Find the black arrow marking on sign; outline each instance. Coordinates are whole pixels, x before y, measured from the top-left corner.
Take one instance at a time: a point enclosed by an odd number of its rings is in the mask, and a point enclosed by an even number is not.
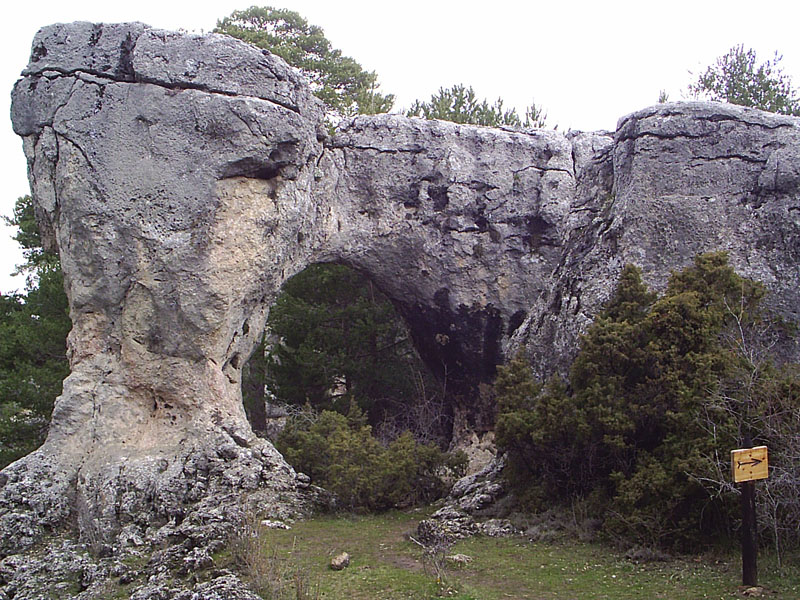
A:
[[[748,465],[755,466],[756,466],[762,462],[764,462],[762,460],[754,458],[750,459],[752,460],[746,462],[738,461],[737,462],[738,466],[740,467]]]

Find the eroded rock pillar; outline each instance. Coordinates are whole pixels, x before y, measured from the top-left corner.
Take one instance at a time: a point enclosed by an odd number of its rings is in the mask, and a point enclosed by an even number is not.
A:
[[[73,323],[68,343],[72,371],[56,404],[46,445],[4,471],[0,512],[13,534],[4,537],[5,551],[29,544],[43,524],[62,523],[69,513],[76,515],[85,538],[107,540],[158,525],[179,526],[192,504],[213,499],[209,506],[257,492],[262,500],[295,492],[294,473],[270,444],[254,437],[241,407],[240,369],[263,327],[266,310],[284,280],[307,263],[320,221],[308,192],[320,146],[321,109],[304,84],[281,60],[224,36],[187,36],[150,29],[140,24],[96,25],[84,23],[44,28],[35,39],[31,62],[14,89],[12,114],[16,133],[23,137],[37,214],[47,245],[59,249]],[[276,512],[294,510],[300,501],[273,502]]]

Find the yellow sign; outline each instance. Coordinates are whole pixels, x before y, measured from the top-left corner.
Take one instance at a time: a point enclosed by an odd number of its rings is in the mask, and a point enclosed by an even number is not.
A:
[[[741,482],[768,478],[768,450],[766,446],[760,446],[755,448],[731,450],[731,463],[734,482]]]

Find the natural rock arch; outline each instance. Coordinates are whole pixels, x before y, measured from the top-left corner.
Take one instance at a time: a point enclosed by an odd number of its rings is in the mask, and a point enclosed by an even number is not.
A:
[[[240,372],[282,282],[315,261],[341,261],[369,274],[401,310],[424,359],[457,375],[464,391],[487,379],[508,348],[523,348],[540,374],[563,367],[574,352],[576,338],[608,296],[619,270],[626,262],[637,262],[654,285],[703,250],[726,248],[741,273],[765,281],[781,314],[799,323],[800,255],[798,120],[725,105],[694,103],[653,107],[621,119],[616,134],[497,130],[387,115],[346,120],[331,138],[323,127],[321,107],[302,80],[278,58],[228,37],[175,34],[138,24],[102,25],[78,23],[44,28],[35,38],[30,63],[15,87],[12,114],[15,130],[23,138],[36,210],[45,241],[60,252],[74,328],[69,338],[70,367],[45,446],[0,473],[1,553],[27,546],[46,528],[77,514],[84,534],[120,542],[146,531],[150,540],[179,534],[185,523],[243,495],[282,515],[303,505],[292,470],[269,444],[252,436],[241,406]]]

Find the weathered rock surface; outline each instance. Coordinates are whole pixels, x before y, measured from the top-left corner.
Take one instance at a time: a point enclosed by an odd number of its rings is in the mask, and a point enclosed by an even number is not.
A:
[[[38,525],[59,523],[78,507],[82,535],[112,541],[127,523],[147,529],[154,521],[186,518],[187,506],[208,496],[248,491],[277,496],[295,494],[294,474],[271,445],[254,437],[243,414],[239,388],[239,368],[261,328],[273,285],[263,286],[264,280],[282,281],[280,259],[261,244],[271,218],[300,231],[316,210],[306,191],[311,178],[306,165],[322,152],[316,133],[322,112],[303,81],[279,59],[222,36],[184,36],[141,26],[77,24],[45,28],[36,37],[31,61],[14,92],[13,119],[16,131],[24,137],[37,213],[48,242],[60,251],[74,327],[68,342],[72,370],[54,412],[50,436],[43,449],[4,471],[0,518],[19,533],[3,537],[3,552],[32,542]],[[288,255],[309,253],[292,244],[279,234]]]
[[[29,548],[45,531],[76,520],[85,541],[113,547],[189,537],[181,528],[220,503],[256,504],[279,521],[303,506],[305,485],[268,443],[253,437],[241,406],[241,368],[261,332],[269,306],[287,279],[315,261],[342,261],[367,273],[393,301],[408,323],[421,356],[462,395],[464,412],[476,384],[491,378],[504,353],[523,347],[540,374],[564,367],[574,353],[576,339],[608,296],[624,263],[640,264],[648,282],[662,287],[670,271],[687,265],[698,251],[726,249],[739,273],[765,282],[776,307],[790,322],[800,323],[800,121],[728,105],[695,103],[661,105],[622,118],[615,134],[498,130],[386,115],[345,120],[331,139],[324,131],[322,109],[300,77],[276,57],[224,36],[176,34],[137,24],[102,25],[79,23],[44,28],[35,38],[30,62],[13,92],[12,121],[24,142],[37,216],[46,243],[60,251],[73,323],[68,345],[72,371],[57,402],[46,445],[0,473],[0,556]],[[784,349],[797,360],[799,347]]]
[[[771,292],[770,303],[789,322],[800,323],[800,180],[797,175],[800,146],[800,120],[719,103],[681,103],[655,106],[621,118],[609,152],[596,153],[587,163],[577,194],[585,200],[581,205],[584,219],[574,225],[565,244],[562,261],[552,274],[552,284],[544,289],[532,306],[525,323],[516,331],[512,346],[526,348],[534,366],[544,373],[555,364],[563,367],[574,353],[576,335],[585,328],[610,293],[621,267],[630,262],[642,267],[646,282],[662,289],[671,271],[687,266],[698,253],[714,250],[728,250],[732,266],[741,274],[763,282]],[[797,340],[783,349],[786,357],[797,361],[800,352]],[[613,173],[609,186],[598,185]]]
[[[500,456],[493,459],[482,469],[457,481],[444,501],[444,505],[432,514],[430,518],[420,522],[417,532],[422,544],[429,545],[439,537],[450,541],[478,534],[493,537],[505,537],[520,533],[507,518],[496,518],[505,513],[502,500],[507,499],[507,491],[501,476],[505,463],[505,456]]]
[[[341,552],[332,558],[329,564],[330,569],[337,571],[341,571],[350,565],[350,555],[346,552]]]

